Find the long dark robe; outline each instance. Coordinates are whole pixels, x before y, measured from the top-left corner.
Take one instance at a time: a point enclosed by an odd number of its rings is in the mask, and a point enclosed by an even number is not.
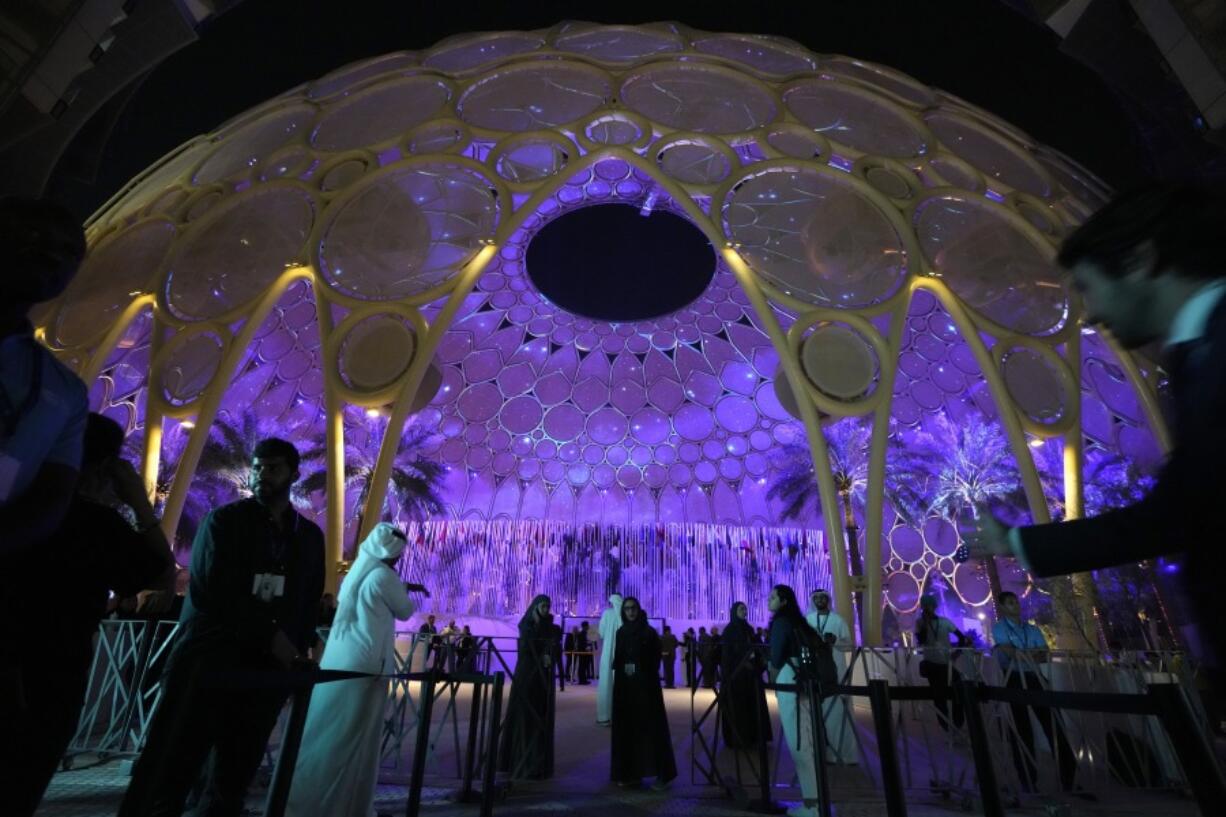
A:
[[[733,619],[723,632],[720,701],[720,715],[723,739],[726,745],[733,748],[754,749],[762,742],[768,742],[773,738],[764,690],[759,682],[763,666],[753,648],[759,643],[752,628],[745,620]]]
[[[539,596],[519,623],[518,652],[499,749],[499,770],[510,774],[513,779],[544,779],[552,776],[554,763],[554,703],[553,670],[556,659],[557,631],[551,618],[536,620],[533,613],[539,600]]]
[[[626,623],[618,630],[613,662],[614,673],[612,723],[611,779],[618,782],[640,782],[643,778],[654,776],[665,782],[676,777],[677,771],[659,677],[660,641],[657,632],[646,623],[646,612],[642,612],[634,623]],[[633,674],[628,673],[626,665],[633,665]]]

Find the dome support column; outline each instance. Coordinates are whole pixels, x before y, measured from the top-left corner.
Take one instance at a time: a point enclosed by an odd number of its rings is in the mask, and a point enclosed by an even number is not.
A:
[[[799,362],[789,349],[786,337],[748,266],[732,246],[724,246],[722,254],[753,306],[777,353],[801,413],[814,463],[828,550],[830,555],[834,598],[838,609],[849,613],[853,610],[845,541],[839,501],[830,464],[826,441],[820,425],[817,409],[812,400],[806,398],[807,390],[806,381]]]
[[[446,303],[422,340],[409,367],[399,393],[392,407],[373,473],[357,539],[360,543],[381,519],[380,511],[385,501],[392,468],[400,437],[400,431],[406,421],[416,392],[445,332],[449,329],[460,307],[475,285],[485,268],[498,251],[497,243],[485,245],[470,261],[457,278],[455,286]]]

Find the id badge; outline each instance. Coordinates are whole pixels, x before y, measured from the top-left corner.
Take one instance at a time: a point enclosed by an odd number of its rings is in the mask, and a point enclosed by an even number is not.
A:
[[[284,595],[285,576],[277,574],[254,574],[252,593],[266,603]]]
[[[635,663],[627,663],[625,666],[625,673],[627,676],[631,676],[635,675],[636,667]]]
[[[551,657],[547,654],[541,656],[542,666],[547,668],[551,666]]]

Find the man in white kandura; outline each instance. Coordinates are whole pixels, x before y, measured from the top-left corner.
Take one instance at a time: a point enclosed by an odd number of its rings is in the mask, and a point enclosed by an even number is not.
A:
[[[617,632],[623,623],[621,618],[622,596],[615,593],[609,596],[610,607],[602,613],[598,628],[601,646],[600,665],[597,695],[597,724],[603,726],[609,726],[611,721],[613,684],[613,659]]]
[[[383,716],[388,694],[388,680],[383,676],[331,682],[319,685],[312,696],[287,810],[291,817],[322,815],[333,817],[374,817],[373,801],[379,762]],[[355,671],[383,675],[396,672],[395,620],[409,620],[417,606],[406,594],[412,592],[428,593],[422,585],[403,583],[394,567],[406,545],[405,535],[388,523],[379,523],[361,545],[359,555],[342,584],[334,620],[320,665],[322,669]]]
[[[826,589],[812,591],[810,598],[812,607],[806,618],[809,624],[830,644],[840,683],[846,683],[846,651],[854,649],[854,642],[847,621],[831,608],[831,596]],[[825,699],[823,718],[826,735],[828,762],[849,765],[858,763],[858,756],[853,725],[845,696],[835,696]]]

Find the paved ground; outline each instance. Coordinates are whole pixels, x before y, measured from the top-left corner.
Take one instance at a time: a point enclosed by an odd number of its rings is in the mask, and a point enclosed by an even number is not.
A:
[[[665,691],[680,776],[667,793],[620,789],[607,783],[609,731],[594,725],[595,687],[570,687],[559,696],[556,730],[556,772],[553,780],[514,787],[495,805],[495,815],[533,817],[544,814],[571,814],[586,817],[636,817],[640,815],[745,815],[746,810],[716,787],[702,784],[702,774],[691,770],[690,714],[691,700],[687,691]],[[39,814],[48,817],[106,817],[114,814],[127,782],[123,762],[82,756],[72,770],[58,773]],[[1198,814],[1195,804],[1173,793],[1144,793],[1118,790],[1106,792],[1100,802],[1034,798],[1010,808],[1010,813],[1041,815],[1124,815],[1178,817]],[[454,803],[456,761],[451,723],[436,721],[436,749],[428,764],[428,785],[423,794],[421,814],[428,817],[477,816],[478,806]],[[830,771],[835,816],[854,817],[885,814],[883,795],[869,774],[857,768],[837,768]],[[946,800],[926,787],[908,792],[908,813],[914,817],[964,814],[981,812],[974,800],[956,790]],[[405,814],[406,787],[407,763],[399,768],[389,771],[378,791],[376,806],[380,813]],[[922,747],[916,747],[909,762],[912,778],[926,780],[928,773]],[[776,801],[796,805],[797,790],[784,784],[772,788]],[[262,801],[262,792],[253,792],[249,805],[257,811]],[[956,764],[944,766],[953,780],[962,774]],[[463,698],[459,701],[460,725],[467,723]],[[731,777],[732,760],[729,755],[720,761]],[[699,693],[699,706],[709,693]]]

